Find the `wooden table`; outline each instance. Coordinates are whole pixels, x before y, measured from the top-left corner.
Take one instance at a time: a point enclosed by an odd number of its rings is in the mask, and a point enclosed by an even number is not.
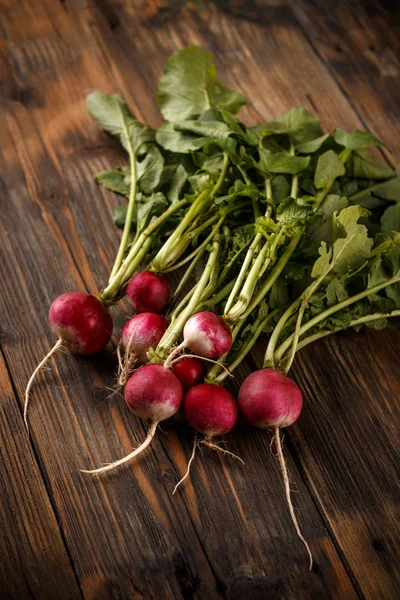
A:
[[[367,128],[395,150],[390,161],[400,158],[399,14],[390,8],[395,2],[312,0],[226,0],[197,7],[180,1],[113,0],[0,0],[0,103],[1,296],[0,511],[0,597],[6,599],[221,599],[392,599],[400,597],[400,542],[398,512],[400,330],[378,331],[335,336],[300,353],[292,374],[304,391],[305,405],[300,421],[285,436],[285,449],[303,529],[317,560],[312,573],[307,572],[307,558],[289,519],[276,458],[269,449],[270,435],[241,425],[229,438],[230,449],[246,459],[245,466],[205,450],[194,465],[191,479],[176,496],[170,495],[177,479],[183,474],[191,446],[191,434],[181,422],[166,424],[150,451],[136,463],[114,476],[95,479],[80,475],[78,468],[113,460],[125,454],[143,438],[145,425],[130,414],[119,396],[110,396],[114,369],[113,348],[90,361],[60,354],[35,384],[30,414],[31,436],[27,435],[21,415],[24,388],[31,371],[55,341],[47,324],[47,309],[58,293],[79,288],[94,292],[105,282],[119,239],[110,219],[117,199],[95,186],[92,174],[120,162],[120,149],[96,129],[85,111],[85,93],[93,89],[124,94],[138,118],[156,125],[160,119],[153,95],[164,63],[171,52],[187,44],[199,44],[213,53],[225,84],[242,91],[251,102],[242,114],[253,124],[301,104],[321,117],[325,127]],[[239,381],[256,364],[256,355],[240,371]]]

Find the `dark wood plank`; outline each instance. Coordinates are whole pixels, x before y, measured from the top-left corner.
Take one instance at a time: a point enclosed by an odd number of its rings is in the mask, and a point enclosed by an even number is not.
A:
[[[0,407],[0,458],[1,462],[0,481],[1,498],[0,507],[1,532],[0,541],[0,574],[1,596],[10,600],[15,599],[35,598],[48,599],[54,598],[54,589],[60,590],[56,597],[71,600],[81,598],[79,587],[58,526],[56,518],[34,455],[30,446],[26,430],[22,423],[20,409],[12,387],[2,355],[0,353],[0,381],[2,392]]]
[[[317,110],[327,126],[361,126],[345,97],[306,40],[292,12],[268,10],[263,18],[244,18],[210,7],[205,10],[162,11],[152,3],[65,4],[49,2],[14,5],[1,21],[4,32],[1,65],[8,77],[1,93],[6,116],[3,126],[4,197],[12,208],[2,218],[7,231],[12,233],[9,252],[2,256],[4,273],[11,273],[9,298],[2,298],[5,323],[4,351],[20,396],[30,371],[52,342],[46,322],[46,308],[55,294],[77,287],[93,290],[104,281],[118,241],[110,222],[109,201],[116,201],[96,188],[91,178],[94,172],[119,161],[115,148],[89,122],[82,101],[91,87],[125,94],[139,117],[156,124],[158,115],[153,99],[157,78],[169,53],[187,43],[200,43],[214,52],[227,83],[251,94],[254,107],[247,110],[248,119],[268,118],[298,103]],[[65,536],[86,597],[241,598],[250,593],[255,597],[352,598],[356,596],[337,549],[337,531],[329,524],[335,538],[333,543],[289,454],[289,467],[299,492],[296,497],[306,535],[311,539],[319,570],[308,576],[305,557],[289,523],[276,461],[269,451],[267,436],[244,427],[230,437],[231,449],[246,458],[246,469],[204,452],[195,465],[191,482],[177,499],[170,496],[175,480],[183,472],[190,449],[190,435],[182,424],[165,427],[167,435],[160,435],[152,450],[131,469],[98,482],[78,476],[77,467],[112,459],[128,451],[144,434],[143,426],[129,415],[118,398],[108,399],[105,387],[112,384],[113,361],[110,352],[90,362],[59,356],[51,370],[37,386],[31,416],[35,446],[43,464]],[[24,309],[25,324],[20,323],[21,305]],[[307,443],[302,441],[301,452],[307,455]],[[293,55],[300,61],[293,69]],[[329,88],[329,99],[322,94]]]
[[[400,161],[399,107],[400,89],[400,12],[396,3],[384,2],[377,0],[361,0],[355,3],[348,0],[331,1],[311,0],[289,2],[303,26],[305,34],[332,74],[336,79],[366,127],[376,135],[393,150],[393,155],[386,154],[393,162]]]

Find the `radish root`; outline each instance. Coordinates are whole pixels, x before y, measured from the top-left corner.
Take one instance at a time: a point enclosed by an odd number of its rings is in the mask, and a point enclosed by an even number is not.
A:
[[[106,465],[97,469],[91,470],[85,470],[79,469],[83,473],[97,475],[114,469],[128,462],[132,459],[137,456],[147,448],[153,439],[156,432],[157,427],[158,423],[154,422],[150,426],[148,434],[146,438],[142,444],[132,452],[126,456],[112,463]]]
[[[292,521],[296,530],[298,536],[306,548],[310,560],[309,569],[311,572],[313,564],[313,557],[309,546],[302,534],[300,528],[294,509],[291,498],[290,483],[285,459],[283,453],[282,444],[279,427],[275,427],[274,432],[278,457],[282,474],[283,476],[287,502]]]
[[[192,453],[187,466],[187,469],[184,475],[176,485],[173,490],[172,494],[173,496],[176,492],[178,488],[189,475],[192,462],[193,462],[195,456],[197,445],[198,436],[197,432],[195,432],[193,446]]]
[[[245,463],[242,458],[230,451],[220,447],[220,446],[216,444],[211,442],[211,439],[207,438],[205,438],[199,443],[203,444],[212,449],[217,450],[225,454],[227,454],[233,457],[238,460],[244,465]]]
[[[55,353],[61,348],[65,340],[59,339],[53,347],[43,359],[37,366],[33,372],[30,378],[26,387],[25,394],[25,398],[23,416],[26,427],[29,432],[29,427],[27,417],[28,406],[30,398],[30,391],[34,381],[38,373],[44,368],[46,364]]]
[[[136,329],[135,327],[131,334],[123,356],[121,350],[122,346],[121,339],[119,342],[117,347],[118,367],[117,376],[118,384],[121,388],[125,386],[130,375],[134,369],[136,361],[135,355],[131,356],[131,346]]]

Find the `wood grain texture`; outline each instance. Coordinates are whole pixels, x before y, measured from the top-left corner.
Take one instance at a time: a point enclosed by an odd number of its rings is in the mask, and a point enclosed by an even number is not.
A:
[[[37,598],[50,599],[54,598],[54,589],[60,590],[57,597],[64,600],[73,600],[81,598],[79,586],[72,568],[45,485],[28,440],[28,435],[21,419],[21,414],[3,358],[0,353],[0,381],[2,393],[0,407],[0,458],[1,462],[0,481],[1,498],[0,507],[1,532],[0,541],[1,560],[0,565],[1,598]]]
[[[170,495],[177,479],[183,474],[191,447],[191,434],[180,418],[164,426],[152,448],[135,465],[112,476],[96,480],[79,475],[78,469],[121,457],[143,438],[146,428],[126,410],[119,396],[109,397],[115,364],[112,345],[100,356],[86,361],[59,354],[35,386],[30,415],[33,446],[58,518],[61,533],[85,598],[224,599],[261,598],[395,598],[398,586],[395,467],[398,444],[394,431],[396,395],[386,382],[400,381],[398,354],[393,354],[400,335],[395,332],[374,333],[357,338],[327,342],[301,354],[293,373],[309,400],[299,425],[287,438],[286,451],[304,532],[311,544],[318,564],[312,574],[306,572],[307,559],[289,521],[277,461],[269,449],[269,435],[241,425],[229,439],[229,449],[246,459],[245,467],[204,450],[194,464],[191,480],[176,498]],[[341,81],[316,32],[306,32],[307,2],[293,6],[288,2],[223,2],[201,8],[168,6],[162,2],[85,0],[81,2],[26,1],[19,3],[0,2],[0,101],[4,118],[0,121],[1,215],[0,277],[8,285],[0,300],[2,350],[20,402],[31,370],[54,342],[47,324],[47,307],[57,294],[76,288],[94,291],[105,282],[118,242],[110,217],[117,198],[97,188],[92,174],[123,161],[122,152],[91,123],[84,108],[85,95],[90,89],[123,93],[138,117],[154,125],[160,120],[153,96],[163,64],[170,53],[188,43],[198,43],[213,52],[225,83],[242,91],[252,102],[243,115],[254,124],[302,103],[321,117],[326,127],[362,128],[364,121],[390,145],[398,143],[386,120],[383,133],[377,120],[360,110],[365,89]],[[21,497],[21,478],[9,478],[8,484],[27,511],[26,500]],[[42,597],[36,589],[30,594],[21,586],[14,597]],[[33,550],[35,562],[26,570],[32,578],[41,556]],[[115,311],[117,327],[124,321],[124,307]],[[251,368],[245,364],[239,371],[236,386]],[[390,121],[399,123],[400,115],[393,104]],[[348,53],[348,73],[359,68]],[[368,89],[369,103],[377,102],[375,89]],[[33,489],[38,498],[46,492],[36,482]],[[379,348],[380,364],[375,363],[371,348]],[[355,26],[347,44],[361,33]],[[13,428],[23,430],[19,413]],[[74,595],[72,584],[58,583]],[[350,412],[345,411],[348,396],[353,400]],[[56,577],[50,564],[47,580]]]

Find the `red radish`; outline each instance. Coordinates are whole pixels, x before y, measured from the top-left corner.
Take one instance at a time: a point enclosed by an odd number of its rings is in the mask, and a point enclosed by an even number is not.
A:
[[[126,290],[126,294],[128,301],[136,313],[150,312],[159,314],[163,313],[168,304],[170,296],[170,291],[168,281],[162,278],[156,274],[149,271],[145,271],[137,274],[130,280]]]
[[[238,410],[236,400],[228,390],[218,385],[209,383],[203,383],[192,388],[185,394],[184,407],[185,417],[192,427],[205,435],[206,440],[211,440],[214,436],[228,433],[236,425],[238,418]]]
[[[249,423],[260,428],[270,428],[274,427],[283,428],[292,425],[298,418],[302,409],[302,395],[300,390],[293,380],[272,369],[262,369],[250,374],[243,383],[240,389],[238,398],[240,411]]]
[[[184,475],[174,488],[173,495],[181,484],[189,475],[191,465],[195,455],[197,443],[197,432],[204,434],[205,439],[200,442],[211,448],[232,456],[243,462],[241,458],[212,442],[213,436],[227,434],[236,425],[238,418],[238,410],[236,400],[229,391],[216,384],[206,383],[197,385],[189,389],[184,398],[184,411],[186,418],[189,423],[196,431],[192,453]]]
[[[181,383],[184,392],[185,392],[194,386],[203,382],[205,373],[205,368],[203,363],[199,358],[188,356],[183,357],[173,365],[171,370]]]
[[[284,480],[286,497],[291,517],[298,536],[305,546],[310,557],[310,571],[312,568],[313,560],[311,551],[301,532],[294,510],[291,497],[290,483],[285,459],[283,453],[280,435],[280,429],[291,425],[299,418],[302,408],[302,394],[296,383],[284,375],[272,369],[261,369],[250,374],[243,383],[239,391],[238,401],[240,411],[248,422],[259,428],[273,428],[278,456]]]
[[[157,314],[148,312],[144,312],[137,315],[130,319],[125,325],[121,334],[121,345],[133,355],[139,363],[144,364],[147,362],[147,351],[151,348],[155,348],[158,344],[168,327],[168,323],[165,318]]]
[[[96,297],[86,292],[76,291],[65,293],[56,298],[51,305],[49,313],[49,323],[58,340],[55,345],[35,369],[27,385],[25,393],[24,418],[27,428],[27,412],[29,400],[29,393],[36,375],[59,348],[63,346],[75,354],[87,356],[94,354],[104,349],[111,337],[113,326],[112,318],[103,305]]]
[[[182,386],[173,373],[159,364],[148,364],[135,371],[129,379],[125,388],[125,400],[128,406],[137,417],[150,421],[150,426],[148,436],[141,445],[128,455],[115,462],[101,468],[82,472],[93,474],[100,474],[115,468],[129,461],[141,453],[151,442],[154,436],[159,422],[167,419],[175,414],[181,406],[183,395]]]
[[[183,345],[199,356],[212,359],[222,355],[229,350],[232,344],[232,337],[229,329],[223,320],[212,312],[204,311],[193,315],[188,319],[184,327],[183,334],[184,340]]]

